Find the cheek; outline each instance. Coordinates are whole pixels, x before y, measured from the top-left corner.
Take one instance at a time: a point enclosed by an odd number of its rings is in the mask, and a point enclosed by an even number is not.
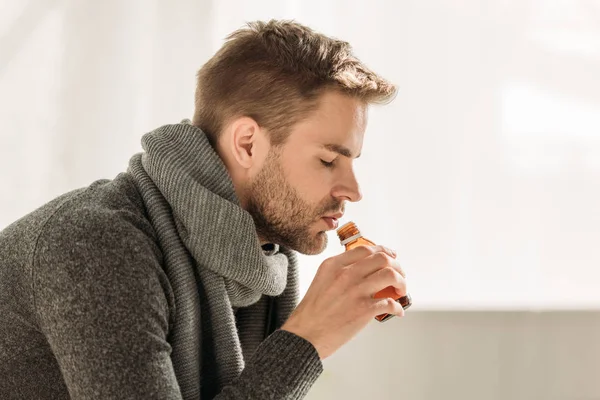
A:
[[[322,203],[324,198],[330,197],[333,173],[320,165],[318,161],[312,153],[308,154],[302,151],[289,151],[284,154],[282,161],[282,169],[287,185],[294,190],[295,194],[306,204],[303,205],[315,206]]]
[[[328,171],[312,171],[307,168],[298,168],[293,171],[290,171],[288,183],[294,188],[300,198],[305,202],[311,205],[316,205],[321,203],[323,199],[330,196],[330,183],[328,180]]]

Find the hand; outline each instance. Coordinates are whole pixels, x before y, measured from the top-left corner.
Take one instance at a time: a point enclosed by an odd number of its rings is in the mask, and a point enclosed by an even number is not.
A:
[[[389,286],[393,286],[401,297],[407,294],[405,275],[393,252],[382,246],[359,246],[349,251],[327,259],[320,266],[314,279],[305,296],[281,329],[289,331],[302,337],[314,345],[321,359],[327,358],[356,335],[360,331],[377,315],[387,313],[403,317],[404,311],[401,305],[392,298],[375,299],[372,295]]]

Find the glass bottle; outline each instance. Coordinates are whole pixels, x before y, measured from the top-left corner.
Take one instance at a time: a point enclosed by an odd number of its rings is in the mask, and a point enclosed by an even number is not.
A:
[[[355,223],[351,221],[345,224],[341,227],[337,229],[337,233],[340,240],[341,244],[345,246],[345,250],[347,251],[362,245],[370,246],[374,246],[375,244],[363,236]],[[388,286],[375,294],[373,298],[386,298],[390,297],[400,303],[405,310],[409,308],[412,304],[412,300],[409,294],[401,297],[398,295],[393,286]],[[375,319],[380,322],[386,321],[395,315],[385,313],[376,316]]]

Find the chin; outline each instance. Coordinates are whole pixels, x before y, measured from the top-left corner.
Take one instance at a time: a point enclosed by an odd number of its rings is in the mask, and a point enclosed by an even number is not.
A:
[[[317,255],[322,253],[326,248],[328,243],[328,239],[327,235],[325,231],[321,231],[312,236],[311,241],[305,241],[303,246],[295,251],[307,255]]]

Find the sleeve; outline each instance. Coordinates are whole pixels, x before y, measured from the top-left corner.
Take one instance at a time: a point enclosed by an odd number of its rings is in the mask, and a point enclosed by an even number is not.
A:
[[[90,214],[56,217],[45,228],[39,238],[33,260],[33,279],[35,304],[38,323],[52,350],[72,399],[182,399],[170,357],[171,348],[167,340],[169,321],[170,288],[161,268],[159,255],[152,240],[131,222],[110,216]]]
[[[224,388],[214,400],[236,400],[247,399],[258,400],[303,399],[323,371],[323,366],[319,356],[313,345],[303,338],[285,330],[277,330],[261,343],[254,355],[249,359],[244,370],[233,384]]]

